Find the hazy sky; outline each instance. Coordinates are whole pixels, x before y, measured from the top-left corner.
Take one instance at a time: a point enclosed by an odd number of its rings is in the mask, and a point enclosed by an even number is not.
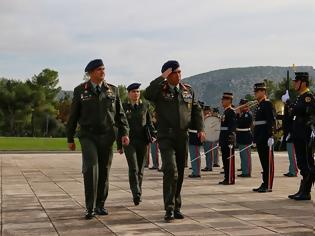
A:
[[[71,90],[82,81],[85,66],[93,58],[103,58],[107,72],[107,81],[116,85],[140,81],[146,86],[149,82],[160,74],[161,65],[168,59],[177,59],[181,64],[184,78],[185,77],[217,69],[242,66],[269,65],[287,66],[294,64],[315,66],[315,0],[309,0],[157,0],[33,0],[0,0],[0,77],[19,79],[30,78],[46,67],[59,71],[60,86],[67,90]]]

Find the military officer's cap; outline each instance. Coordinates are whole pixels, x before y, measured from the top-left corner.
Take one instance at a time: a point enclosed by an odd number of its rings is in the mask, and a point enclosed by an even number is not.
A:
[[[178,61],[174,60],[170,60],[165,63],[163,65],[161,69],[161,72],[164,73],[167,69],[172,68],[172,71],[174,71],[181,66],[179,65]]]
[[[295,78],[293,78],[293,81],[295,81],[299,80],[303,82],[308,82],[309,80],[309,73],[307,72],[295,72]]]
[[[204,102],[200,101],[198,101],[198,103],[203,110],[204,107]]]
[[[205,105],[204,107],[204,111],[211,111],[211,107],[209,105]]]
[[[100,66],[104,66],[103,61],[100,59],[97,59],[90,61],[85,68],[85,72],[89,72],[99,67]]]
[[[224,92],[222,98],[223,99],[233,99],[233,93],[228,92]]]
[[[215,113],[219,113],[219,108],[215,107],[217,108],[213,108],[213,112]]]
[[[130,84],[127,88],[128,92],[132,90],[137,89],[140,87],[141,83],[134,83]]]
[[[262,83],[258,83],[254,84],[254,90],[255,92],[259,90],[266,90],[267,88],[265,83],[264,82]]]
[[[248,103],[248,100],[246,99],[241,99],[239,104],[242,105]]]

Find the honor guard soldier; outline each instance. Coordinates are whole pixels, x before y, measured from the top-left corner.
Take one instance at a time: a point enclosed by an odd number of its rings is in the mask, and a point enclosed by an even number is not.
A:
[[[219,150],[217,149],[215,149],[211,151],[211,155],[213,160],[213,167],[220,167],[219,160]],[[212,109],[212,116],[214,116],[220,118],[220,114],[219,109],[218,107]],[[213,148],[219,144],[217,142],[213,142],[211,146],[211,148]]]
[[[68,146],[70,150],[75,150],[74,135],[78,122],[80,126],[79,138],[82,151],[83,168],[82,169],[84,180],[86,211],[86,219],[92,219],[95,214],[100,215],[107,215],[108,211],[104,207],[105,201],[107,197],[109,185],[108,180],[113,154],[113,145],[118,131],[121,135],[121,140],[123,145],[129,145],[128,131],[129,133],[128,123],[118,93],[118,88],[108,83],[104,80],[105,76],[105,68],[101,59],[97,59],[88,63],[85,70],[90,79],[86,82],[76,87],[74,91],[69,120],[67,124],[67,132]]]
[[[273,105],[267,98],[266,89],[267,89],[265,83],[258,83],[254,85],[255,96],[258,103],[255,111],[254,132],[254,143],[256,143],[258,153],[263,171],[263,179],[262,177],[263,182],[260,187],[252,189],[253,191],[261,193],[272,192],[273,183],[274,175],[274,163],[273,146],[274,142],[273,135],[273,130],[275,123],[275,117]]]
[[[155,170],[159,170],[159,146],[157,140],[153,140],[155,141],[150,144],[150,149],[152,161],[152,167],[151,167],[148,169]],[[152,123],[155,130],[157,126],[157,121],[155,112],[153,112],[152,119]]]
[[[189,151],[191,162],[192,172],[193,173],[188,176],[190,178],[199,178],[202,176],[200,175],[201,169],[201,163],[200,148],[202,145],[202,143],[199,138],[197,130],[189,130]]]
[[[285,173],[284,176],[291,177],[297,177],[298,171],[297,163],[296,160],[296,156],[295,147],[293,143],[292,136],[292,124],[293,120],[292,113],[293,105],[289,98],[288,89],[286,93],[286,94],[282,96],[282,101],[284,104],[284,114],[282,118],[282,123],[283,135],[282,142],[286,142],[286,147],[288,154],[289,164],[289,168],[288,173]]]
[[[148,145],[150,141],[147,137],[146,132],[146,126],[153,127],[149,110],[149,104],[143,103],[140,97],[140,83],[132,83],[127,87],[128,95],[128,102],[122,104],[127,118],[130,130],[129,133],[130,142],[128,146],[123,147],[121,142],[121,138],[119,136],[117,142],[117,148],[120,154],[124,152],[128,163],[129,171],[129,181],[130,187],[133,197],[133,201],[136,206],[141,202],[142,188],[142,183],[147,152],[148,152]]]
[[[309,89],[309,74],[306,72],[295,72],[294,84],[294,88],[299,94],[299,95],[293,105],[292,112],[293,121],[292,124],[292,136],[294,145],[296,150],[297,162],[298,167],[302,176],[302,180],[300,184],[300,188],[296,194],[291,195],[287,196],[292,199],[299,200],[311,200],[311,196],[310,192],[315,173],[313,173],[314,169],[314,159],[312,149],[313,148],[309,145],[311,140],[314,136],[310,123],[311,119],[315,112],[315,101],[314,96]]]
[[[253,122],[253,118],[248,106],[247,107],[248,100],[246,99],[241,99],[239,105],[242,106],[241,108],[236,110],[237,114],[237,120],[236,137],[236,141],[238,145],[240,151],[241,165],[242,174],[238,175],[238,177],[251,177],[252,162],[251,159],[251,149],[250,145],[252,144],[253,139],[251,131],[251,127]]]
[[[159,147],[161,152],[163,176],[163,188],[164,206],[166,213],[164,218],[167,223],[174,219],[183,219],[184,217],[180,211],[182,203],[181,200],[181,190],[183,181],[185,165],[185,159],[188,153],[188,128],[193,127],[197,130],[199,139],[204,142],[205,137],[202,111],[195,98],[194,92],[190,86],[181,82],[181,70],[178,61],[167,61],[162,67],[162,75],[156,79],[152,81],[145,91],[144,95],[146,99],[154,103],[158,121],[158,127],[157,125]]]
[[[222,158],[224,170],[224,180],[218,183],[220,184],[227,185],[235,184],[235,159],[234,150],[235,140],[236,118],[236,114],[233,108],[232,109],[233,94],[227,92],[223,94],[222,100],[222,105],[224,109],[224,112],[221,118],[221,129],[219,139],[219,144],[221,148]]]

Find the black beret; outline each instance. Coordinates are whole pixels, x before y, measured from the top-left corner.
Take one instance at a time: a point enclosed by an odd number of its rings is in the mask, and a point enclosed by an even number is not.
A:
[[[174,71],[181,66],[179,65],[178,61],[174,60],[170,60],[165,63],[164,64],[161,69],[161,72],[164,73],[167,69],[172,68],[172,71]]]
[[[263,81],[263,83],[258,83],[254,84],[254,91],[261,90],[266,90],[267,88],[266,89],[266,85]]]
[[[293,81],[298,80],[302,81],[303,82],[308,82],[309,80],[309,73],[307,72],[295,72],[295,78],[293,78]]]
[[[248,100],[246,99],[241,99],[239,104],[242,105],[248,103]]]
[[[99,67],[100,66],[104,66],[103,61],[100,59],[97,59],[90,61],[85,68],[85,72],[89,72]]]
[[[128,92],[129,91],[134,90],[134,89],[138,89],[140,87],[141,83],[133,83],[131,84],[127,87]]]
[[[223,99],[233,99],[233,93],[229,92],[224,92],[222,98]]]

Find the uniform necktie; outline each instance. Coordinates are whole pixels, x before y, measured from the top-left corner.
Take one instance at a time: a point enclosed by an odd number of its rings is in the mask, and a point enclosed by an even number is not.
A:
[[[101,89],[99,85],[97,85],[96,88],[96,92],[99,96],[101,92]]]
[[[174,87],[174,94],[177,95],[179,94],[179,90],[178,87]]]

